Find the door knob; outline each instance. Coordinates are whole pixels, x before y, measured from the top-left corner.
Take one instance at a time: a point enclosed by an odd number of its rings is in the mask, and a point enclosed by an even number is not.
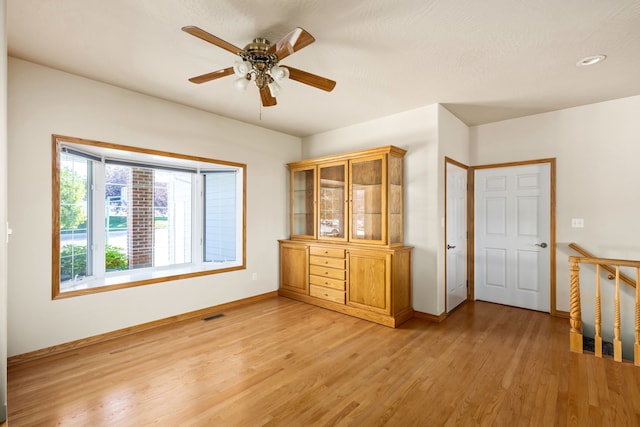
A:
[[[454,246],[447,244],[447,248],[448,250],[451,249],[455,248],[457,246]]]
[[[543,242],[544,243],[536,243],[535,245],[540,247],[542,248],[546,248],[548,246],[547,243]]]

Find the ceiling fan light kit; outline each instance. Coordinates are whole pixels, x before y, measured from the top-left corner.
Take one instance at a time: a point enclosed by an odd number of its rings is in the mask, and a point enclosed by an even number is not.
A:
[[[236,61],[238,62],[234,63],[233,70],[234,68],[234,73],[239,76],[244,77],[250,72],[252,68],[251,64],[247,61]]]
[[[245,91],[251,79],[244,76],[239,78],[233,83],[238,91],[241,92]]]
[[[277,97],[281,91],[281,86],[276,82],[288,79],[289,75],[288,69],[274,64],[270,67],[256,66],[260,62],[252,62],[249,60],[238,61],[233,65],[234,73],[239,77],[235,82],[235,87],[240,91],[245,91],[249,82],[253,80],[258,88],[261,89],[266,85],[269,89],[273,97]]]
[[[229,75],[234,74],[238,77],[233,84],[240,92],[245,90],[252,80],[260,91],[263,107],[277,105],[276,98],[281,92],[280,82],[289,79],[320,89],[330,92],[336,85],[335,81],[287,66],[279,65],[279,61],[312,43],[316,39],[303,29],[298,27],[288,34],[281,40],[275,44],[271,44],[266,38],[256,38],[242,49],[235,46],[195,26],[186,26],[181,29],[190,34],[239,56],[241,60],[235,62],[233,66],[191,78],[189,81],[199,84]]]
[[[270,71],[271,76],[277,81],[284,80],[288,79],[290,74],[288,69],[285,67],[280,67],[276,65],[276,66],[272,67]]]

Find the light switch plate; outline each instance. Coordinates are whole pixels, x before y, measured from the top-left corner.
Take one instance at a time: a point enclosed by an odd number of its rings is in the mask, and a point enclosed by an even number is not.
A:
[[[571,227],[574,228],[584,228],[584,219],[582,218],[572,218],[571,221]]]

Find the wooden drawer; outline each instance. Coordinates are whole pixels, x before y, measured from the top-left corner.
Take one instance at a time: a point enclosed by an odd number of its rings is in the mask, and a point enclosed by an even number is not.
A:
[[[336,258],[343,258],[344,260],[345,253],[344,249],[340,248],[316,247],[310,245],[310,255],[329,257]]]
[[[338,290],[345,291],[345,281],[343,280],[334,279],[327,277],[323,277],[312,275],[309,278],[309,283],[315,285],[331,288]]]
[[[334,269],[321,266],[310,265],[309,271],[311,275],[341,280],[345,280],[345,269]]]
[[[314,297],[338,303],[343,304],[345,303],[345,293],[346,292],[314,285],[310,285],[310,295]]]
[[[345,269],[345,262],[344,258],[333,258],[317,256],[312,255],[310,258],[310,264],[315,265],[333,268],[341,269]]]

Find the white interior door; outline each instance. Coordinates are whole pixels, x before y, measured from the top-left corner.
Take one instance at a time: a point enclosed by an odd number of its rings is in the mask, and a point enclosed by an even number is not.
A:
[[[446,166],[446,286],[446,311],[449,312],[467,299],[467,169],[447,161]]]
[[[479,169],[475,170],[475,223],[474,286],[476,299],[541,311],[549,312],[550,306],[550,207],[550,163],[539,163],[519,166]]]

